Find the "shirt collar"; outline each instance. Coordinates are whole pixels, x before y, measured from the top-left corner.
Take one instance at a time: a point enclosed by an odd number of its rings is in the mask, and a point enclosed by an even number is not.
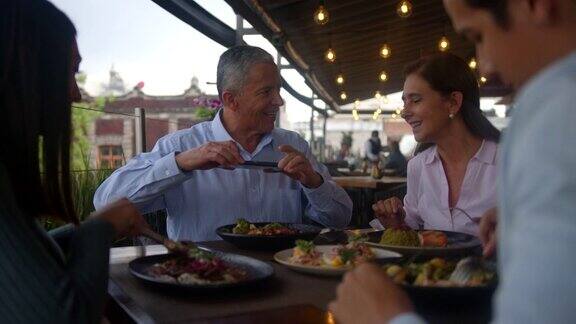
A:
[[[425,164],[430,164],[434,162],[438,157],[439,160],[439,157],[437,151],[437,146],[435,145],[430,148],[430,150],[431,150],[428,156],[426,157]]]
[[[496,160],[497,146],[497,144],[493,142],[485,140],[484,139],[480,148],[473,158],[483,163],[490,164],[495,164]]]
[[[255,152],[250,153],[242,147],[242,145],[234,140],[225,128],[222,121],[221,116],[223,109],[220,109],[214,118],[211,123],[211,127],[214,139],[214,141],[229,141],[231,140],[238,144],[241,152],[242,157],[246,160],[252,160],[252,157],[258,154],[262,149],[273,141],[273,136],[271,132],[263,136],[261,140],[254,151]]]
[[[221,118],[221,116],[223,109],[220,109],[215,116],[211,123],[211,127],[215,142],[216,141],[226,141],[233,140],[233,139],[223,125]]]
[[[497,144],[491,141],[483,140],[480,148],[472,158],[484,163],[489,164],[493,164],[496,162]],[[439,161],[439,156],[437,150],[437,146],[435,145],[429,150],[431,150],[430,154],[426,157],[425,164],[430,164],[437,160]]]

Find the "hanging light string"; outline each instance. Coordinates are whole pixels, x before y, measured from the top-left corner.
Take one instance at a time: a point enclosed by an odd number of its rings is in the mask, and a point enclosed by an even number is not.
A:
[[[319,6],[315,12],[313,17],[315,22],[319,25],[325,25],[328,23],[330,16],[328,11],[326,8],[325,1],[320,0],[319,2]]]

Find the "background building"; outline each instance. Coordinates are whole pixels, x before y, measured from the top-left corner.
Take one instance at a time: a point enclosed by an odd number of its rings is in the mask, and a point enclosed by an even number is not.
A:
[[[145,94],[142,90],[144,84],[140,83],[129,92],[119,96],[107,97],[103,109],[104,113],[94,120],[90,128],[89,134],[90,140],[93,144],[91,154],[94,167],[109,168],[115,168],[122,165],[136,154],[135,133],[135,108],[143,108],[146,113],[145,135],[146,141],[146,150],[151,151],[158,139],[165,135],[181,129],[188,128],[197,123],[211,118],[211,113],[216,111],[220,104],[217,95],[208,95],[202,92],[198,86],[198,78],[193,78],[190,86],[182,95],[168,96],[154,96]]]

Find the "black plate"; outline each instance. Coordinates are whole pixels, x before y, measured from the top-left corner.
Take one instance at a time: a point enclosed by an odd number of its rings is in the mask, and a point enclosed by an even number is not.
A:
[[[490,303],[497,286],[497,283],[490,283],[484,286],[472,287],[424,287],[408,285],[401,285],[415,303],[423,304],[450,305],[470,304],[477,303]]]
[[[379,244],[383,231],[375,231],[367,234],[369,239],[368,244],[371,246],[395,251],[400,253],[405,256],[417,255],[426,256],[436,256],[440,257],[453,256],[465,256],[477,253],[482,245],[479,239],[474,236],[464,233],[445,231],[438,231],[446,234],[448,241],[447,247],[410,247],[381,244]]]
[[[485,285],[470,287],[433,287],[416,286],[408,284],[403,284],[399,285],[410,295],[412,301],[419,305],[452,306],[461,306],[479,304],[490,304],[493,295],[498,285],[497,274],[494,279]],[[405,262],[426,262],[433,257],[422,256],[417,257],[404,258],[404,260],[394,260],[386,263],[394,263],[401,264]],[[491,261],[484,261],[490,271],[497,272],[497,268],[495,263]],[[461,257],[445,257],[446,260],[458,261]]]
[[[226,263],[242,269],[246,271],[248,275],[247,279],[239,282],[231,283],[199,284],[183,284],[165,281],[154,277],[148,274],[148,269],[155,264],[163,262],[175,257],[175,254],[167,254],[147,256],[135,259],[129,263],[129,269],[131,274],[145,283],[156,288],[161,288],[173,290],[182,290],[194,292],[205,292],[216,291],[254,284],[272,276],[274,272],[273,267],[264,262],[249,257],[212,251],[218,257],[225,261]]]
[[[242,234],[235,234],[231,232],[235,224],[222,226],[216,229],[216,233],[223,239],[239,248],[251,250],[281,250],[294,247],[295,241],[299,239],[308,240],[312,240],[320,233],[321,228],[312,225],[287,223],[279,223],[285,226],[299,231],[300,233],[289,235],[262,236]],[[251,224],[261,227],[271,223],[269,222],[260,222]]]

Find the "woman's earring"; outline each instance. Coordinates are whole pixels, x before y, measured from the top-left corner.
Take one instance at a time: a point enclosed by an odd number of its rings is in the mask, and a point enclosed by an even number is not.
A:
[[[449,116],[450,119],[453,119],[454,118],[454,114],[452,113],[450,113]]]

